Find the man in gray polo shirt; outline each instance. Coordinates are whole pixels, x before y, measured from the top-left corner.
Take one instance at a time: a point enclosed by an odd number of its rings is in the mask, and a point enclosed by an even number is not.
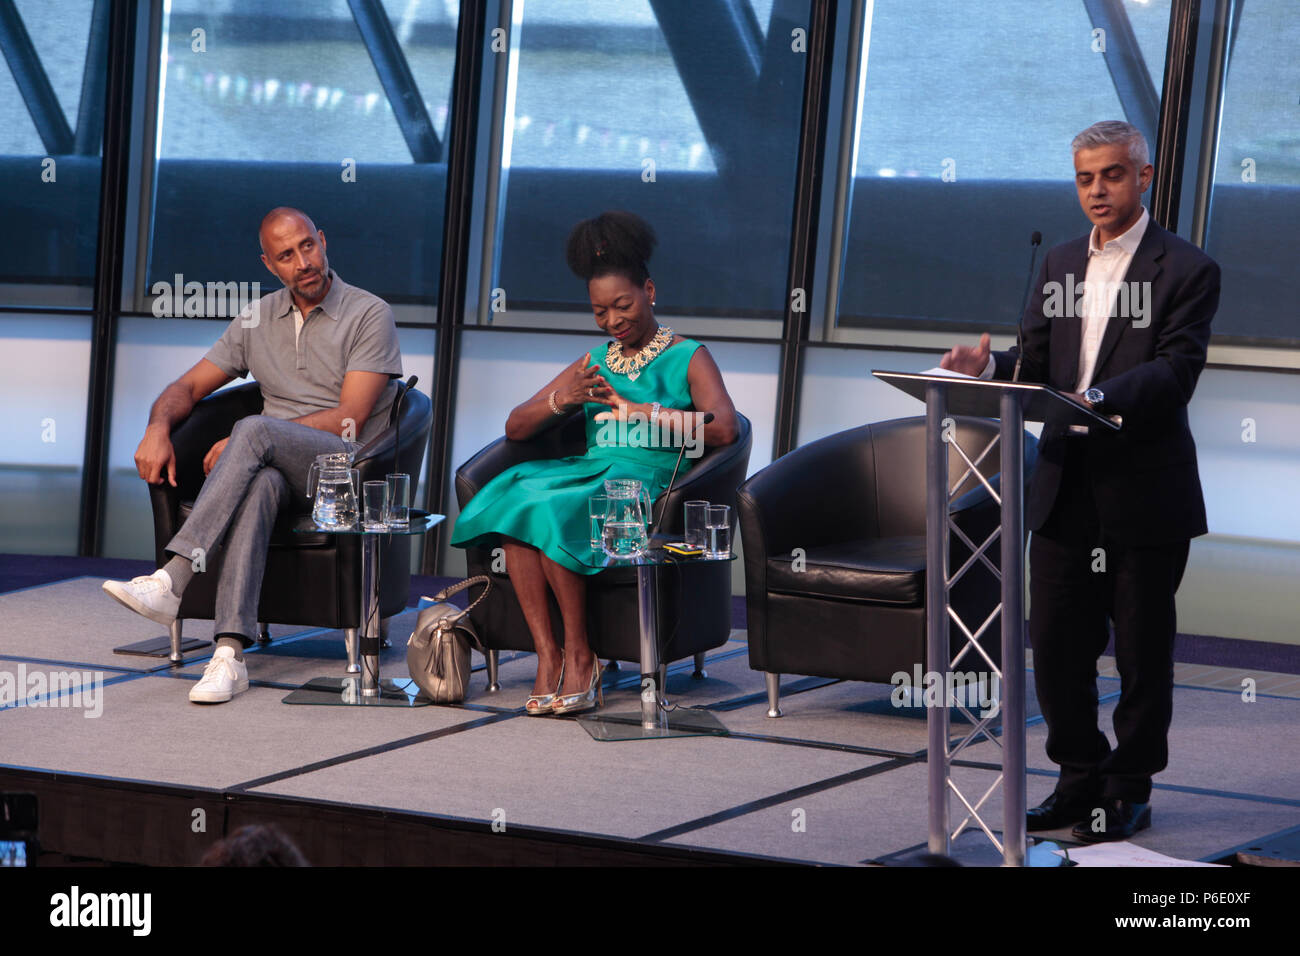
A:
[[[191,701],[219,703],[248,688],[243,649],[251,644],[269,540],[278,513],[306,492],[307,471],[317,455],[347,450],[344,439],[366,442],[384,428],[403,368],[391,308],[379,298],[345,283],[329,268],[324,234],[300,211],[283,207],[268,212],[260,227],[263,264],[286,286],[263,298],[236,317],[206,357],[164,390],[151,409],[149,424],[134,457],[140,476],[148,482],[175,481],[175,458],[170,436],[173,427],[187,417],[197,402],[234,378],[252,374],[264,397],[263,414],[239,420],[229,438],[216,443],[203,459],[206,479],[189,518],[165,549],[174,557],[154,573],[128,582],[104,582],[104,590],[125,606],[165,626],[175,620],[184,588],[193,577],[192,555],[225,550],[217,591],[215,631],[218,646],[203,676],[190,693]]]

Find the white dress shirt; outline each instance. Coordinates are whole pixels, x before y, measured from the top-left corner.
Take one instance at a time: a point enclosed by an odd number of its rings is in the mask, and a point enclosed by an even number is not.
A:
[[[1098,227],[1094,225],[1089,238],[1088,262],[1083,285],[1080,348],[1077,379],[1073,391],[1083,393],[1091,384],[1101,343],[1121,284],[1150,221],[1149,212],[1143,207],[1140,217],[1125,233],[1098,247]],[[991,354],[980,378],[992,379],[995,368],[994,358]],[[1067,300],[1065,306],[1073,312],[1077,300]]]
[[[1094,226],[1090,236],[1083,302],[1082,325],[1078,368],[1079,374],[1074,391],[1081,394],[1091,385],[1099,350],[1118,292],[1150,220],[1148,211],[1143,207],[1139,220],[1123,234],[1098,247],[1098,227]],[[1134,301],[1131,295],[1127,301]]]

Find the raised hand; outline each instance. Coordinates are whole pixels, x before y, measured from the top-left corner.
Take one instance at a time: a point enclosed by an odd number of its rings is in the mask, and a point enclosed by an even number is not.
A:
[[[990,334],[983,333],[976,347],[956,346],[944,355],[940,363],[940,368],[950,370],[977,377],[983,373],[988,363],[990,352]]]
[[[621,396],[609,385],[602,379],[602,387],[597,388],[594,396],[587,400],[608,406],[612,410],[599,412],[593,416],[594,421],[625,420],[635,406]]]
[[[613,392],[600,373],[600,367],[591,365],[590,351],[588,352],[566,370],[556,391],[556,401],[563,406],[574,406],[593,401],[604,402],[604,396]]]

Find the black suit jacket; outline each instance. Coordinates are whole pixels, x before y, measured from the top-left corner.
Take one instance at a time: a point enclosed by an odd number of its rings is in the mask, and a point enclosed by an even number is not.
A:
[[[1123,416],[1119,433],[1093,429],[1086,438],[1088,477],[1103,530],[1120,541],[1138,545],[1168,544],[1207,533],[1206,514],[1186,408],[1205,362],[1220,286],[1220,267],[1202,251],[1150,221],[1123,281],[1151,284],[1143,318],[1116,316],[1123,301],[1118,297],[1100,345],[1092,385],[1104,392],[1103,414]],[[1083,283],[1087,272],[1089,236],[1050,249],[1023,319],[1021,381],[1041,382],[1071,393],[1077,384],[1082,318],[1077,308],[1051,299],[1054,281],[1063,291]],[[1067,428],[1045,424],[1026,508],[1028,528],[1039,531],[1050,514],[1060,487]],[[1011,378],[1017,351],[995,352],[995,378]]]

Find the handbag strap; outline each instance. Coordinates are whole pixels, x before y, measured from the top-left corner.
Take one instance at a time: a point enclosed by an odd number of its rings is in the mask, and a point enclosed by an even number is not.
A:
[[[466,579],[441,590],[434,595],[432,600],[439,603],[446,601],[450,596],[477,584],[484,584],[484,590],[477,598],[464,609],[461,616],[466,615],[484,599],[491,590],[491,581],[487,575],[478,575]]]

